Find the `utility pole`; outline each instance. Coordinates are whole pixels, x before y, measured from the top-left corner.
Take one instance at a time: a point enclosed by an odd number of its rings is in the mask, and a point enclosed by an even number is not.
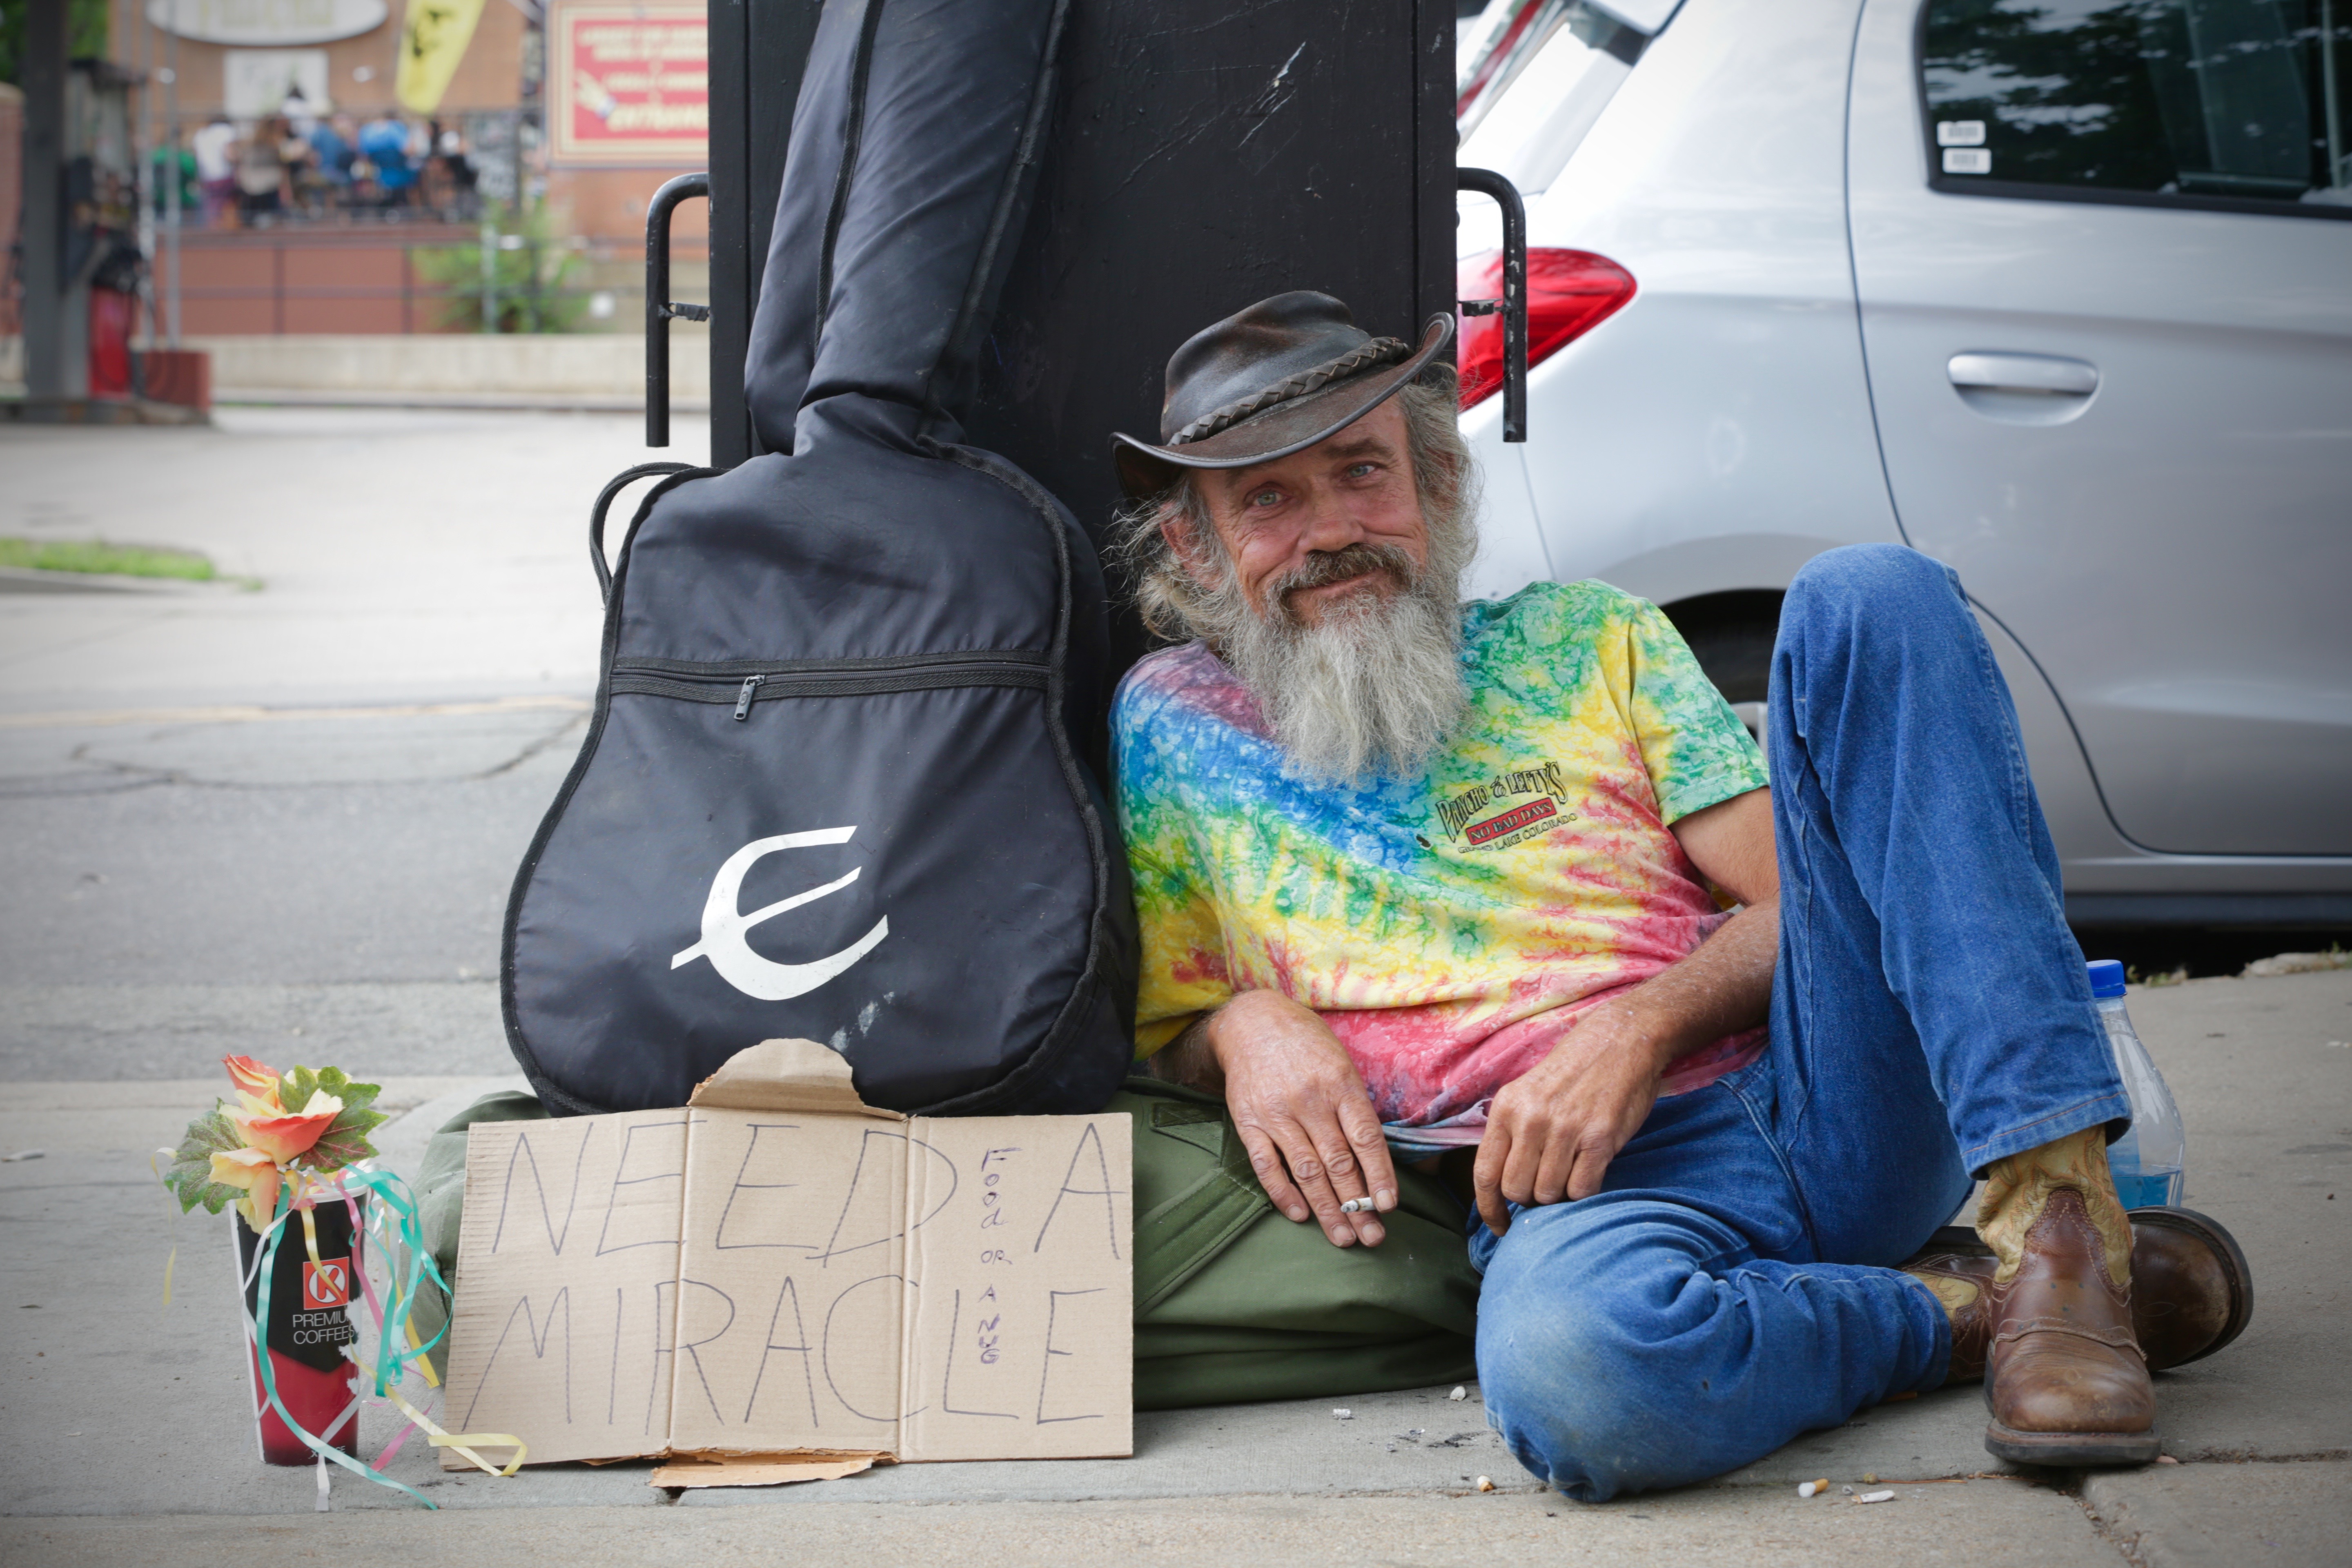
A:
[[[67,300],[66,258],[65,147],[68,66],[67,0],[29,0],[23,68],[26,122],[23,147],[23,332],[28,397],[34,401],[87,395],[88,359],[70,351],[86,341],[87,329],[70,331],[63,314]]]
[[[480,331],[488,334],[498,331],[497,255],[500,246],[500,237],[492,212],[486,205],[481,221],[479,247],[482,297]]]
[[[131,121],[136,237],[142,265],[138,295],[143,307],[145,348],[152,353],[161,338],[161,305],[155,282],[156,238],[155,199],[160,194],[154,184],[158,150],[152,133],[153,26],[142,10],[134,9],[136,42],[137,109]],[[137,397],[145,395],[143,377],[134,375],[132,392]],[[176,163],[170,173],[176,179]]]
[[[179,161],[183,145],[177,92],[178,30],[179,13],[176,6],[171,11],[172,22],[166,40],[166,115],[173,154],[173,175],[168,185],[166,209],[167,262],[168,346],[175,351],[181,347],[181,241],[184,180]]]

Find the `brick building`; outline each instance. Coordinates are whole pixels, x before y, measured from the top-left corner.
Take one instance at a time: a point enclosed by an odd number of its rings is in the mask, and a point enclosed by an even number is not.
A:
[[[596,309],[573,311],[574,330],[634,330],[638,314],[645,201],[670,174],[700,167],[700,6],[676,3],[617,5],[583,0],[489,0],[433,115],[407,111],[394,96],[405,0],[114,0],[110,57],[148,79],[140,111],[150,145],[167,144],[175,125],[184,145],[215,117],[226,117],[243,144],[284,133],[289,90],[304,113],[351,132],[390,113],[410,125],[417,177],[395,204],[365,186],[286,184],[279,211],[236,213],[203,202],[184,215],[179,268],[180,326],[184,335],[399,333],[466,329],[474,323],[420,253],[477,245],[482,197],[499,212],[517,192],[545,207],[541,234],[571,256],[562,291]],[[700,204],[688,204],[676,224],[682,285],[695,281],[705,240]],[[158,237],[158,300],[164,295],[164,243]],[[436,156],[454,138],[457,157]]]

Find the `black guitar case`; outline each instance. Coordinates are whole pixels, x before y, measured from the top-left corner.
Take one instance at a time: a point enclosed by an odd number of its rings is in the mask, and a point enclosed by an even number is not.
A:
[[[868,1103],[927,1114],[1092,1112],[1114,1093],[1131,1057],[1134,921],[1122,851],[1088,755],[1108,695],[1105,589],[1096,553],[1065,507],[1005,459],[963,444],[956,416],[1028,201],[1066,0],[832,0],[824,12],[801,95],[746,374],[763,455],[730,470],[673,472],[646,497],[609,570],[601,684],[590,736],[520,867],[506,918],[502,995],[510,1046],[545,1104],[561,1114],[675,1106],[736,1050],[771,1037],[814,1037],[841,1052]]]

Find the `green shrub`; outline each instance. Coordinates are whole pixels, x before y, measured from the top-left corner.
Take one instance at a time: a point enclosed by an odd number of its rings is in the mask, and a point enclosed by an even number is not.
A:
[[[512,248],[499,246],[491,250],[491,289],[494,299],[495,330],[501,332],[559,332],[572,331],[586,310],[586,301],[567,288],[579,258],[567,243],[551,235],[543,203],[535,203],[519,214],[511,205],[495,205],[485,216],[499,236],[519,237],[523,243]],[[465,245],[418,249],[413,258],[419,275],[440,289],[441,326],[451,331],[481,331],[484,310],[483,245],[478,239]]]
[[[70,58],[104,58],[108,53],[110,30],[110,0],[68,0],[68,50]],[[21,87],[28,0],[0,0],[0,79]]]

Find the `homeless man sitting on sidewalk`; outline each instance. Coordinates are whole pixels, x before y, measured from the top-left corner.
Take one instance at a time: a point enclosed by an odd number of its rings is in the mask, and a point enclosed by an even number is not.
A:
[[[1120,803],[1143,934],[1139,1043],[1160,1076],[1222,1093],[1274,1205],[1343,1247],[1379,1244],[1402,1163],[1475,1153],[1469,1250],[1484,1276],[1475,1350],[1489,1419],[1528,1468],[1579,1500],[1706,1479],[1886,1398],[1983,1377],[1996,1456],[2053,1466],[2146,1463],[2159,1451],[2149,1371],[2211,1352],[2243,1326],[2251,1289],[2233,1241],[2183,1210],[2122,1211],[2104,1155],[2130,1116],[2060,903],[2058,865],[2030,782],[2009,695],[1952,572],[1902,547],[1849,546],[1810,563],[1788,591],[1771,673],[1769,742],[1774,773],[1657,608],[1599,583],[1534,584],[1500,602],[1458,600],[1474,544],[1475,474],[1455,425],[1448,317],[1433,319],[1418,345],[1366,335],[1331,297],[1297,291],[1265,300],[1192,337],[1169,362],[1160,442],[1118,437],[1129,556],[1148,621],[1192,641],[1150,655],[1125,679],[1113,713]],[[1969,1194],[1985,1178],[1977,1246],[1910,1257]]]

